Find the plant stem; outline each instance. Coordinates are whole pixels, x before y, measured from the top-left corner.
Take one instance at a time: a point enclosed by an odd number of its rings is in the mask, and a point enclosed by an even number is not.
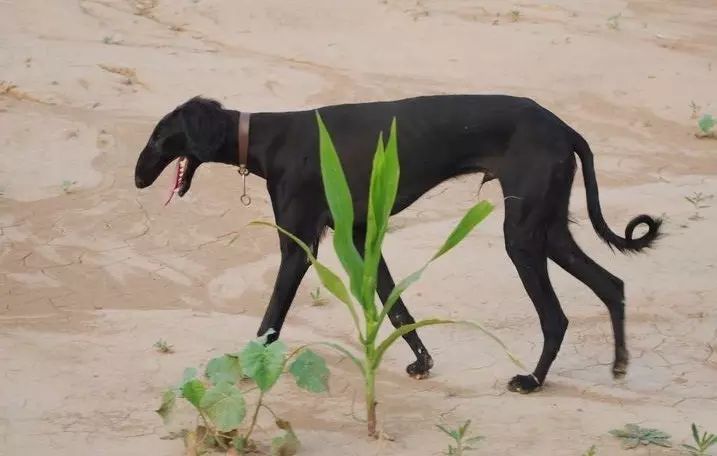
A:
[[[248,430],[245,439],[248,444],[251,435],[255,427],[259,411],[262,405],[262,404],[264,394],[263,390],[259,395],[254,413]]]
[[[277,414],[268,406],[267,405],[262,403],[261,406],[262,407],[268,410],[274,418],[275,420],[279,418]]]
[[[376,437],[377,435],[376,429],[377,425],[376,414],[375,385],[375,369],[367,364],[365,375],[365,393],[367,413],[367,419],[368,435],[371,437]]]
[[[206,431],[204,435],[200,441],[198,438],[198,442],[201,443],[205,440],[206,434],[211,433],[213,436],[215,441],[219,446],[222,450],[226,450],[229,448],[223,443],[222,439],[217,437],[221,434],[210,424],[210,420],[206,416],[203,411],[197,408],[199,414],[204,424]]]

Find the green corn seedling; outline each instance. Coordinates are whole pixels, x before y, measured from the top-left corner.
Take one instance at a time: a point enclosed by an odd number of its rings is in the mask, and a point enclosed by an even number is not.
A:
[[[471,423],[471,420],[467,420],[464,424],[456,429],[450,429],[440,425],[435,426],[454,440],[455,446],[451,445],[448,446],[448,450],[443,453],[447,456],[464,456],[469,451],[476,450],[471,446],[484,438],[480,436],[467,437],[467,430]]]

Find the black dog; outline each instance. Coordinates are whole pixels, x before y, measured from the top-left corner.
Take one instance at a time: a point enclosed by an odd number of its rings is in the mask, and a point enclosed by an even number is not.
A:
[[[590,220],[599,237],[621,252],[635,252],[649,247],[657,237],[661,221],[646,215],[637,216],[627,225],[624,238],[611,231],[601,213],[592,153],[584,138],[559,118],[530,99],[506,96],[453,95],[411,98],[398,101],[335,105],[318,109],[338,151],[352,193],[356,215],[355,244],[360,250],[364,244],[368,186],[378,132],[387,132],[393,117],[397,118],[401,177],[393,214],[398,213],[439,183],[462,174],[482,172],[485,181],[498,178],[505,196],[504,236],[506,249],[538,314],[544,337],[543,352],[532,375],[517,375],[508,383],[511,391],[530,392],[541,386],[561,345],[568,323],[548,277],[547,262],[549,258],[586,285],[606,304],[611,318],[615,342],[614,376],[625,375],[628,359],[624,333],[624,283],[594,262],[579,248],[568,229],[568,202],[576,166],[575,153],[581,159]],[[314,111],[251,114],[247,169],[266,180],[277,224],[290,231],[317,251],[321,235],[333,223],[325,199],[319,163],[317,123]],[[166,166],[178,158],[176,192],[181,196],[187,192],[197,167],[206,161],[237,165],[239,111],[223,109],[218,102],[197,97],[176,108],[158,123],[136,164],[135,179],[138,189],[151,185]],[[277,337],[308,264],[305,253],[282,234],[280,238],[281,262],[273,293],[258,333],[263,334],[272,327]],[[418,359],[406,368],[410,376],[425,377],[434,362],[415,331],[404,336]],[[378,294],[384,302],[395,284],[382,257],[379,268]],[[389,314],[394,327],[414,321],[400,299]],[[635,240],[632,233],[638,224],[647,224],[648,232]]]

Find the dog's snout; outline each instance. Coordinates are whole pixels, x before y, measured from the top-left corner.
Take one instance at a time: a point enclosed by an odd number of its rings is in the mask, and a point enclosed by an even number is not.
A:
[[[146,187],[147,186],[143,178],[139,176],[136,175],[135,178],[135,184],[137,188],[141,189]]]

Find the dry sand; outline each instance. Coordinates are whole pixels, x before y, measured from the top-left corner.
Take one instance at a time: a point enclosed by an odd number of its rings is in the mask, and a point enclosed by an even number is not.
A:
[[[530,396],[509,395],[503,385],[517,371],[490,340],[466,329],[428,329],[421,332],[437,363],[431,378],[417,383],[402,372],[412,355],[403,343],[393,348],[380,374],[381,422],[395,442],[373,442],[364,437],[364,426],[350,416],[359,385],[350,366],[329,354],[333,366],[331,394],[319,399],[282,382],[270,404],[293,422],[308,455],[435,455],[448,443],[433,424],[473,419],[475,430],[486,437],[478,454],[578,455],[595,443],[601,455],[620,453],[619,444],[605,432],[631,421],[664,429],[683,443],[693,420],[717,431],[717,268],[717,199],[706,200],[698,215],[684,196],[717,194],[717,141],[696,139],[690,101],[717,115],[717,3],[713,1],[590,1],[520,2],[440,0],[328,1],[149,0],[0,1],[0,347],[0,455],[180,455],[182,441],[162,439],[169,433],[153,410],[164,387],[177,381],[183,368],[236,349],[254,335],[269,295],[278,263],[275,233],[245,226],[252,219],[272,216],[263,182],[250,178],[251,208],[239,205],[239,181],[233,168],[202,166],[187,197],[162,208],[167,174],[152,188],[138,192],[133,185],[133,164],[156,119],[192,95],[205,94],[241,110],[281,110],[436,93],[508,93],[533,97],[582,132],[593,146],[605,217],[618,232],[632,215],[644,212],[666,215],[665,237],[654,251],[632,258],[611,253],[598,239],[587,221],[582,180],[576,180],[572,204],[577,224],[571,229],[586,251],[626,282],[631,370],[623,383],[610,378],[612,339],[606,309],[583,285],[551,266],[552,279],[572,324],[544,391]],[[503,250],[500,203],[498,211],[457,250],[434,266],[404,297],[416,317],[448,316],[483,320],[531,366],[539,354],[541,338],[537,317]],[[396,276],[408,273],[431,254],[474,198],[481,176],[470,176],[444,184],[394,219],[385,252]],[[290,345],[321,339],[351,343],[350,322],[338,302],[315,308],[308,294],[319,284],[311,272],[300,288],[282,337]],[[151,346],[160,337],[173,344],[177,353],[161,356]],[[490,182],[480,196],[501,203],[499,185]],[[338,264],[327,245],[321,255],[330,265]],[[265,422],[259,437],[268,441],[272,431]],[[675,450],[656,449],[651,454],[673,454]]]

